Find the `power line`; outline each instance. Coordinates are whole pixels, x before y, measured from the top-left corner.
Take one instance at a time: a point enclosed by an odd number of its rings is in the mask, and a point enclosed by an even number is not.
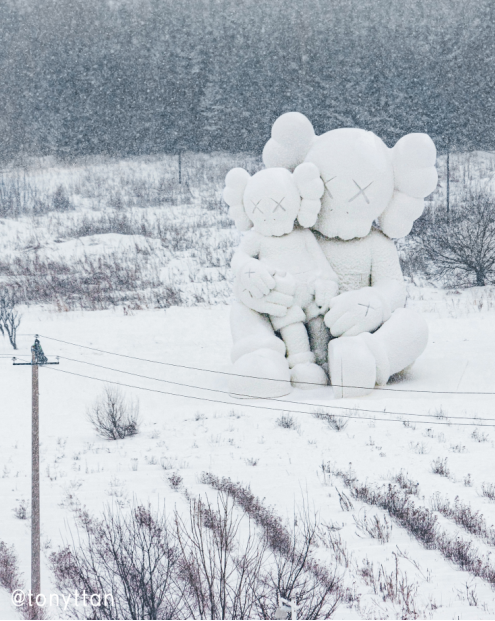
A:
[[[187,384],[161,378],[157,378],[113,368],[83,360],[72,359],[65,356],[58,356],[62,359],[77,363],[84,364],[100,368],[141,378],[170,384],[183,387],[202,390],[210,392],[215,392],[244,398],[253,397],[250,395],[217,389]],[[356,411],[380,414],[389,414],[399,416],[416,416],[432,418],[434,414],[387,412],[378,411],[364,408],[356,408],[334,405],[316,404],[304,402],[284,400],[279,402],[312,407],[320,407],[350,411]],[[458,417],[447,417],[452,420],[464,420],[491,421],[495,422],[495,419],[475,417],[462,416]],[[257,397],[258,399],[274,401],[273,397]]]
[[[199,397],[191,395],[187,395],[132,385],[96,377],[89,376],[60,369],[55,369],[52,367],[42,367],[52,371],[64,373],[79,377],[116,385],[126,388],[131,388],[156,393],[196,400],[197,401],[223,404],[231,406],[241,405],[239,404],[203,397]],[[391,419],[387,419],[363,416],[354,416],[341,414],[341,418],[387,422],[406,423],[432,425],[452,425],[451,421],[443,423],[438,421],[433,422],[413,420],[415,421]],[[285,408],[277,408],[266,406],[259,406],[243,402],[242,406],[260,410],[270,410],[280,412],[284,412],[303,414],[312,414],[311,412],[296,410],[292,410]],[[460,426],[481,427],[495,427],[495,425],[478,425],[474,423],[455,423]]]
[[[244,375],[222,371],[195,367],[173,363],[147,359],[105,350],[83,345],[73,343],[39,334],[40,337],[75,347],[78,347],[102,353],[144,362],[185,369],[224,375],[229,376],[280,382],[281,380],[256,376]],[[495,392],[482,392],[468,391],[464,392],[452,391],[439,391],[427,390],[405,389],[399,389],[375,386],[373,390],[382,391],[433,394],[475,395],[495,395]],[[336,387],[351,388],[367,388],[360,386],[332,384]],[[321,387],[321,384],[305,381],[298,382],[294,382]],[[31,335],[22,335],[26,337]]]

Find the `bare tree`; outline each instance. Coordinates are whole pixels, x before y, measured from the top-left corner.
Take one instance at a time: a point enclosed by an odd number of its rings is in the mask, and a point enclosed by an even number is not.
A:
[[[427,276],[439,279],[450,285],[479,286],[495,282],[495,197],[485,188],[480,187],[466,190],[456,201],[449,213],[438,208],[429,208],[414,231],[413,238],[416,243],[414,254],[423,254],[423,263]]]
[[[263,574],[264,588],[259,590],[257,618],[273,619],[277,605],[277,595],[296,602],[300,606],[299,615],[305,619],[328,619],[332,616],[344,595],[341,578],[337,574],[334,568],[330,571],[315,559],[314,550],[317,546],[319,526],[318,516],[311,514],[305,505],[294,517],[293,524],[288,527],[274,511],[266,505],[247,488],[226,477],[220,478],[211,473],[202,473],[201,482],[229,496],[251,519],[261,530],[271,551],[270,570]]]
[[[15,295],[12,291],[5,289],[0,295],[0,332],[4,337],[6,332],[14,350],[17,350],[17,330],[20,325],[22,316],[17,309],[17,299]]]
[[[267,581],[263,578],[268,550],[266,540],[254,531],[251,524],[241,543],[239,529],[244,516],[236,516],[234,512],[234,502],[225,494],[218,494],[216,508],[207,501],[191,500],[189,514],[187,523],[176,511],[175,518],[177,542],[181,552],[182,575],[185,580],[188,595],[186,602],[189,618],[196,619],[243,619],[258,618],[257,611],[258,599],[268,597]],[[272,589],[272,600],[276,600]]]
[[[119,388],[107,386],[102,394],[88,411],[88,417],[98,435],[106,439],[112,440],[123,439],[126,437],[136,435],[139,431],[139,406],[137,402],[132,402],[128,401],[123,393]]]
[[[316,545],[317,523],[305,512],[293,529],[285,530],[279,518],[271,512],[265,516],[276,531],[270,533],[227,492],[220,491],[215,502],[190,498],[188,511],[183,515],[176,509],[170,521],[163,510],[153,511],[149,507],[137,506],[130,510],[107,508],[100,519],[90,516],[85,510],[75,509],[79,536],[49,557],[58,590],[64,595],[87,592],[99,597],[100,605],[89,610],[73,604],[67,612],[74,618],[114,619],[273,619],[279,595],[295,600],[301,607],[301,619],[329,619],[343,595],[341,580],[314,559],[313,549]]]
[[[50,555],[50,560],[58,589],[64,595],[73,595],[75,591],[94,595],[100,605],[91,607],[88,617],[88,610],[74,603],[68,612],[75,618],[110,619],[184,619],[181,594],[174,585],[178,566],[178,550],[174,543],[166,516],[161,512],[152,512],[149,507],[137,506],[128,514],[107,508],[102,518],[98,519],[80,511],[78,515],[79,540]]]

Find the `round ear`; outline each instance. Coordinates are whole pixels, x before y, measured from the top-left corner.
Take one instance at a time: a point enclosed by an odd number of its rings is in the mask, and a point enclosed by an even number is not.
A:
[[[391,153],[394,170],[394,177],[395,191],[389,204],[379,219],[381,229],[388,237],[397,238],[406,236],[411,230],[415,220],[421,215],[424,209],[424,198],[433,192],[437,186],[438,178],[435,166],[436,156],[436,149],[434,143],[427,134],[419,133],[412,133],[401,138],[392,149]]]
[[[301,204],[297,218],[300,224],[304,227],[308,228],[314,225],[317,219],[321,206],[321,198],[324,192],[324,185],[318,168],[314,163],[301,163],[294,171],[293,177],[302,199]]]
[[[424,198],[435,190],[438,180],[435,164],[436,158],[436,149],[434,143],[427,134],[413,133],[402,137],[392,149],[392,155],[394,167],[395,188],[401,192],[417,198]]]
[[[239,168],[234,168],[227,173],[225,180],[225,187],[223,191],[223,199],[229,206],[229,215],[235,222],[237,228],[241,231],[246,231],[254,226],[244,210],[243,198],[246,187],[251,177],[245,169]]]
[[[292,170],[303,161],[310,148],[315,138],[315,134],[312,124],[303,114],[296,112],[290,112],[282,115],[276,120],[272,128],[271,138],[266,144],[263,151],[263,162],[267,168],[278,167],[286,168]]]
[[[424,207],[424,200],[421,198],[416,198],[395,190],[392,198],[386,209],[379,218],[380,227],[383,233],[391,238],[399,238],[404,237],[409,234],[416,219],[423,213]]]

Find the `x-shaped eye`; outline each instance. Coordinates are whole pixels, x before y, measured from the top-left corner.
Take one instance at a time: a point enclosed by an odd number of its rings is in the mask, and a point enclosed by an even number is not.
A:
[[[328,184],[336,178],[336,176],[333,177],[327,180],[324,180],[324,185],[326,190],[331,198],[333,198],[333,196],[328,186]]]
[[[253,211],[252,213],[254,214],[257,209],[262,215],[263,213],[263,212],[259,206],[260,203],[262,199],[260,199],[256,204],[254,201],[250,201],[252,202],[254,206]]]
[[[274,209],[273,208],[273,213],[277,211],[279,208],[283,210],[285,213],[286,209],[282,206],[282,203],[285,198],[284,196],[280,201],[276,201],[274,198],[270,199],[274,201],[276,205]]]
[[[361,195],[363,196],[367,204],[370,204],[370,200],[368,198],[365,193],[365,190],[369,188],[372,184],[374,182],[371,182],[366,186],[363,189],[353,178],[353,181],[356,186],[359,190],[359,192],[351,198],[350,198],[348,202],[351,202],[357,198]]]

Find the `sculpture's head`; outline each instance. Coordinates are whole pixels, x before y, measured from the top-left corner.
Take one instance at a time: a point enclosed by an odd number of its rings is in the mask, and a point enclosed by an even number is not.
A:
[[[296,218],[302,226],[309,227],[315,224],[321,205],[320,201],[324,188],[318,168],[312,163],[303,163],[292,173],[284,168],[272,168],[263,170],[251,176],[247,171],[241,168],[232,169],[226,176],[223,196],[230,208],[230,214],[239,230],[244,231],[253,227],[255,231],[265,236],[279,236],[292,232]]]
[[[315,164],[319,171],[325,187],[321,210],[313,228],[328,237],[338,237],[345,240],[367,236],[375,219],[388,237],[403,237],[409,233],[415,220],[420,216],[424,208],[424,198],[436,188],[437,176],[435,167],[436,149],[431,139],[425,134],[409,134],[401,138],[391,150],[372,132],[354,128],[335,129],[317,137],[309,120],[302,113],[286,113],[277,119],[272,129],[272,137],[264,147],[263,159],[268,171],[275,166],[291,170],[303,162]]]

